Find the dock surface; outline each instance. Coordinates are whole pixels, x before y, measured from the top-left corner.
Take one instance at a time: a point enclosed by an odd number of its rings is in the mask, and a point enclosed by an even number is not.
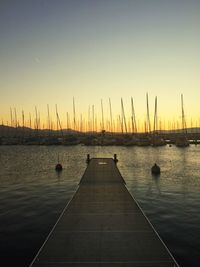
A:
[[[138,205],[128,191],[125,185],[125,182],[112,158],[94,158],[91,159],[81,180],[78,189],[72,199],[68,204],[40,250],[30,266],[37,267],[62,267],[67,266],[80,267],[84,267],[88,266],[93,267],[99,266],[108,267],[112,266],[141,267],[173,267],[178,266],[168,250],[142,212]]]

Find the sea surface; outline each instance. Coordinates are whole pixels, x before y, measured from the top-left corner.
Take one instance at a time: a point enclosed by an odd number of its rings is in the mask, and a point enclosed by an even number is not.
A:
[[[116,153],[119,159],[118,167],[126,182],[129,191],[137,201],[181,267],[195,267],[200,266],[200,146],[192,145],[186,148],[178,148],[174,146],[156,147],[89,147],[79,146],[0,146],[0,267],[15,266],[26,267],[30,264],[42,244],[64,208],[75,192],[86,166],[86,155],[89,154],[93,157],[112,157]],[[150,169],[155,162],[161,167],[161,177],[152,177]],[[54,169],[57,162],[58,156],[64,168],[61,174],[57,174]]]

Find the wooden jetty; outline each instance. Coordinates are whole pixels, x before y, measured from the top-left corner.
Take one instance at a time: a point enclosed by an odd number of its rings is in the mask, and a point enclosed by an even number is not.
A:
[[[141,267],[174,267],[178,265],[136,202],[130,194],[125,186],[125,182],[112,158],[88,158],[88,165],[75,194],[66,207],[30,266],[37,267],[60,267],[69,266],[84,267],[88,266],[92,267],[101,266],[124,266],[128,267],[132,266]]]

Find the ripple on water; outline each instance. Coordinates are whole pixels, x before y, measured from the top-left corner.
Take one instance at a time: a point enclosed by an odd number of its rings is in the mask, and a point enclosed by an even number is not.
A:
[[[179,149],[175,147],[160,147],[156,148],[148,147],[116,147],[52,146],[48,147],[42,146],[0,146],[0,162],[1,166],[0,181],[0,239],[5,241],[0,243],[0,250],[2,254],[2,263],[4,259],[10,266],[27,266],[33,258],[63,209],[76,190],[81,177],[86,167],[85,161],[87,153],[94,157],[112,157],[116,152],[119,160],[118,166],[126,182],[127,188],[138,202],[147,216],[182,267],[188,267],[199,266],[200,258],[198,249],[200,245],[199,239],[200,233],[200,158],[196,156],[200,151],[200,146],[191,146],[186,149]],[[152,177],[150,170],[155,161],[161,168],[161,177]],[[59,175],[54,170],[58,155],[64,168]]]

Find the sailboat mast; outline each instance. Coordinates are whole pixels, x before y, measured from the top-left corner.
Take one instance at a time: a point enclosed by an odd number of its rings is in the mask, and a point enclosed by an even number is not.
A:
[[[41,129],[41,123],[40,116],[40,112],[39,110],[38,117],[38,129],[42,130]]]
[[[187,133],[186,126],[185,116],[184,111],[183,96],[183,94],[181,94],[181,102],[182,116],[182,131],[186,133]]]
[[[182,119],[182,129],[184,132],[184,115],[183,102],[183,96],[181,93],[181,105]]]
[[[50,118],[49,105],[47,103],[47,108],[48,122],[48,128],[49,132],[51,127],[50,126]]]
[[[122,115],[123,120],[122,123],[124,120],[124,124],[126,133],[127,133],[127,127],[125,115],[123,101],[122,97],[121,99],[121,103]]]
[[[112,134],[113,130],[113,125],[112,112],[111,100],[109,97],[109,101],[110,115],[110,131]]]
[[[24,111],[22,109],[22,125],[24,131],[25,122],[24,119]]]
[[[121,117],[119,116],[120,121],[121,125],[121,130],[123,135],[124,129],[123,125],[124,126],[123,120],[123,116],[122,103],[121,106]]]
[[[132,135],[134,132],[134,127],[133,114],[133,100],[131,96],[131,102],[132,112],[131,119],[132,131]]]
[[[32,131],[32,126],[31,117],[31,113],[29,111],[29,127],[30,129],[29,134],[31,137]]]
[[[35,105],[35,128],[38,132],[38,118],[37,111],[37,107]]]
[[[102,131],[105,130],[104,127],[104,115],[103,106],[103,102],[101,98],[101,105],[102,119]]]
[[[15,126],[17,129],[17,115],[16,108],[14,109],[15,117]]]
[[[153,128],[154,134],[157,129],[157,95],[155,98],[155,104],[154,117],[154,130]]]
[[[88,108],[88,123],[87,124],[88,128],[88,132],[90,132],[91,128],[90,130],[90,105]]]
[[[13,121],[12,108],[10,106],[10,117],[11,123],[10,124],[12,128],[13,125]]]
[[[60,120],[58,113],[57,107],[57,103],[56,105],[56,109],[57,123],[57,132],[58,130],[58,126],[60,127],[61,133],[63,137],[63,132]]]
[[[73,96],[73,120],[74,126],[74,130],[76,130],[76,117],[75,104],[75,100]]]
[[[29,113],[29,124],[30,130],[32,127],[31,114],[32,113]]]
[[[58,120],[58,115],[57,108],[57,104],[55,105],[56,113],[56,125],[57,135],[58,133],[58,128],[59,130],[58,123],[59,125]]]
[[[94,133],[94,105],[92,105],[92,130]]]
[[[151,133],[151,125],[150,121],[149,108],[148,97],[148,93],[146,94],[147,108],[147,129],[149,129],[149,133]]]
[[[133,132],[137,133],[137,126],[135,112],[133,101],[133,99],[131,96],[131,100],[132,114],[132,126],[133,130],[132,128]]]
[[[25,128],[25,121],[24,112],[22,109],[22,143],[24,140],[23,141],[24,138],[25,130],[24,126]]]

